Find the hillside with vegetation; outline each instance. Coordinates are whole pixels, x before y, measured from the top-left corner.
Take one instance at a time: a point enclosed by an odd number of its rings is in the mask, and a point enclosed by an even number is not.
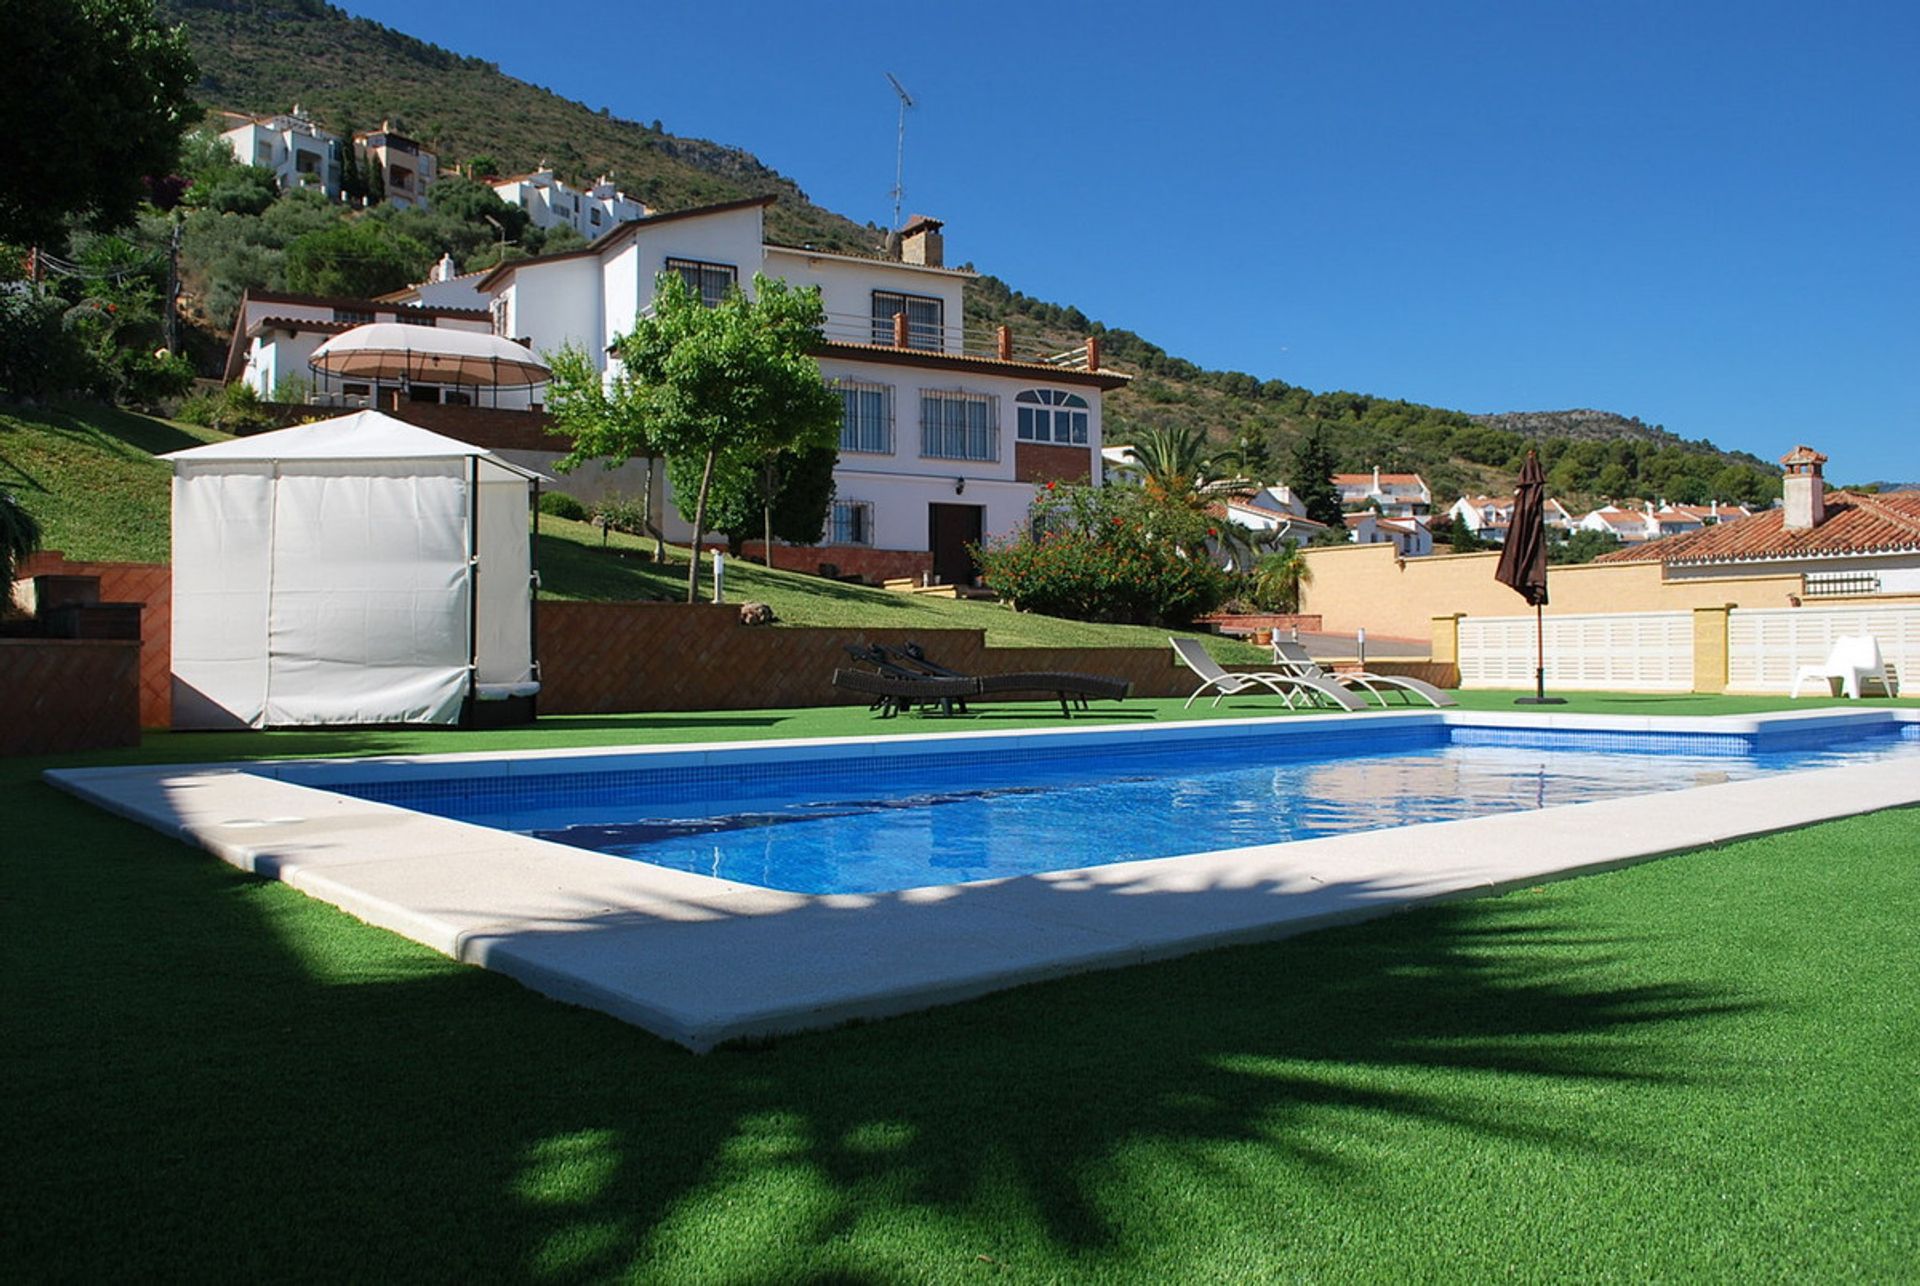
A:
[[[283,111],[297,102],[320,123],[343,134],[391,119],[440,155],[443,170],[484,157],[508,172],[547,163],[572,182],[612,172],[627,191],[664,210],[771,192],[780,198],[767,214],[770,238],[857,253],[874,251],[882,232],[814,205],[795,181],[768,168],[743,149],[667,132],[660,121],[634,122],[504,74],[496,64],[452,52],[314,0],[162,0],[161,13],[182,24],[202,69],[198,93],[208,110]],[[1314,390],[1237,371],[1211,370],[1069,306],[1038,300],[989,275],[968,286],[965,317],[971,341],[983,345],[994,325],[1011,326],[1021,355],[1061,351],[1097,334],[1107,364],[1137,377],[1106,401],[1109,439],[1124,443],[1156,430],[1197,431],[1218,448],[1235,448],[1263,480],[1284,478],[1288,459],[1308,434],[1321,432],[1338,468],[1421,472],[1442,506],[1458,493],[1505,492],[1528,445],[1540,448],[1556,493],[1572,506],[1623,496],[1765,503],[1778,494],[1778,473],[1767,464],[1604,411],[1481,416],[1363,393]],[[436,187],[434,212],[348,211],[299,192],[275,200],[227,201],[189,216],[184,267],[199,335],[195,355],[203,373],[211,374],[241,289],[249,284],[326,293],[371,293],[417,278],[445,250],[468,270],[507,256],[569,245],[516,226],[513,245],[498,242],[485,214],[501,215],[488,190],[455,178]]]

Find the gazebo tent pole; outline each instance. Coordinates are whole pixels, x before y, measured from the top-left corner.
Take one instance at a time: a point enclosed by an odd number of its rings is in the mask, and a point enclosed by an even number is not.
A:
[[[532,514],[531,531],[529,539],[529,654],[530,676],[534,681],[540,681],[538,619],[538,552],[540,483],[536,476],[530,490],[530,506]]]
[[[469,490],[468,497],[469,519],[468,578],[469,586],[469,670],[467,704],[467,719],[471,720],[477,701],[478,675],[478,624],[479,602],[478,594],[479,556],[479,515],[480,489],[479,480],[480,456],[469,456]]]

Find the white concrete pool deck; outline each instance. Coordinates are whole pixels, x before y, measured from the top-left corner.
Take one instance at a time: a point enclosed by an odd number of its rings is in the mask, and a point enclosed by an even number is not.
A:
[[[1146,732],[1182,738],[1238,725],[1284,726],[1309,736],[1317,726],[1402,719],[1602,731],[1744,732],[1771,725],[1878,719],[1920,722],[1920,710],[1884,708],[1696,718],[1422,711],[1003,732],[370,759],[59,770],[46,774],[54,785],[460,960],[503,973],[546,995],[606,1012],[691,1048],[904,1013],[1036,980],[1283,936],[1442,898],[1485,894],[1853,814],[1920,803],[1920,760],[1801,772],[1594,803],[966,884],[871,895],[797,895],[652,866],[337,794],[324,785],[422,771],[419,765],[513,775],[871,754],[935,753],[983,740],[1057,738],[1081,753]]]

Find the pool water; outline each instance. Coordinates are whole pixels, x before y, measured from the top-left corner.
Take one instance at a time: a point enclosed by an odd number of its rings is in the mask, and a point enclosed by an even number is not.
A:
[[[1552,733],[1468,726],[1385,727],[1306,738],[1234,732],[1168,747],[1153,740],[1064,754],[1056,743],[1012,751],[808,760],[736,770],[674,768],[487,782],[384,782],[338,788],[349,793],[663,867],[798,893],[879,892],[1007,877],[1573,804],[1903,756],[1920,761],[1920,725],[1909,723],[1870,730],[1766,737],[1707,734]]]

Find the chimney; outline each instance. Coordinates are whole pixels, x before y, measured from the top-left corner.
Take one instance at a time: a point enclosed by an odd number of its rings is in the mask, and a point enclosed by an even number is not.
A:
[[[1784,507],[1783,528],[1789,531],[1811,530],[1823,522],[1826,515],[1822,467],[1828,458],[1806,445],[1798,445],[1780,460],[1785,472],[1783,483]]]
[[[1372,494],[1381,494],[1381,489],[1380,472],[1377,464],[1372,466]]]
[[[900,233],[901,260],[906,263],[934,267],[944,267],[943,222],[923,215],[913,215]]]
[[[448,251],[436,263],[428,279],[433,282],[443,282],[451,280],[457,275],[457,267],[451,255]]]

